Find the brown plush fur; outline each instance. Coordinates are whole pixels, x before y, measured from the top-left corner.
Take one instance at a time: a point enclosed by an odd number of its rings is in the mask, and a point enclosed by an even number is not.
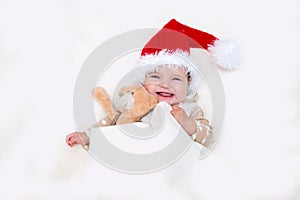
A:
[[[98,101],[103,108],[107,114],[107,116],[99,121],[94,127],[101,126],[108,126],[118,124],[122,124],[140,121],[141,118],[154,108],[157,103],[157,100],[155,96],[148,93],[148,91],[141,85],[132,85],[126,86],[121,88],[119,94],[119,99],[122,99],[122,105],[120,105],[121,109],[117,110],[113,107],[112,101],[111,99],[103,87],[97,87],[93,90],[93,94],[94,98]]]

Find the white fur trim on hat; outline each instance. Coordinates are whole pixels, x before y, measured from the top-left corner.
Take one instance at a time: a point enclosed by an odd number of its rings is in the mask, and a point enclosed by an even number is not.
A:
[[[163,66],[167,66],[172,67],[170,66],[185,67],[187,74],[189,71],[191,79],[189,85],[188,91],[188,95],[194,95],[195,93],[199,88],[201,82],[201,78],[200,73],[196,68],[191,62],[189,57],[189,53],[181,50],[179,49],[173,52],[166,49],[164,49],[155,54],[148,54],[144,56],[141,56],[139,63],[140,63],[140,66],[144,66],[144,73],[145,75],[150,72],[152,72],[158,69],[158,67]],[[145,76],[142,77],[142,82],[144,82]]]

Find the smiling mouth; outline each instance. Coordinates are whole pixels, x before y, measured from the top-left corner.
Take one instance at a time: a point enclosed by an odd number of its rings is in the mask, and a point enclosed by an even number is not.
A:
[[[173,93],[163,92],[156,92],[157,95],[163,97],[172,97],[175,95]]]

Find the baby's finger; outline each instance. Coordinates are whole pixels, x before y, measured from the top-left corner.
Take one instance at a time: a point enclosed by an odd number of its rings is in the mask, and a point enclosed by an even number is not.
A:
[[[75,132],[73,133],[72,133],[68,135],[67,134],[66,140],[67,144],[72,147],[74,143],[78,142],[77,141],[76,137],[77,138],[78,138],[78,134],[79,133]]]
[[[172,109],[175,110],[179,109],[179,107],[177,106],[172,106]]]
[[[79,144],[80,143],[80,139],[77,137],[73,137],[71,138],[70,139],[69,144],[71,147],[75,144]]]
[[[68,145],[72,147],[76,142],[76,139],[74,137],[70,137],[67,143],[68,143]]]
[[[73,134],[68,134],[66,137],[66,142],[68,145]]]
[[[180,110],[176,109],[174,109],[170,111],[172,115],[180,113]]]

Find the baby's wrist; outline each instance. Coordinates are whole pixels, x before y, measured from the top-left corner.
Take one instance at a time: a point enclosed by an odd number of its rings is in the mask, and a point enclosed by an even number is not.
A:
[[[191,119],[193,118],[188,118],[190,119],[186,121],[185,125],[186,129],[186,131],[191,137],[195,132],[196,134],[197,128],[197,126],[195,120]]]
[[[213,131],[213,127],[212,127],[207,119],[202,118],[198,120],[196,120],[197,127],[196,125],[196,131],[192,136],[192,137],[194,141],[199,143],[205,146],[207,146],[209,144],[212,137]]]

